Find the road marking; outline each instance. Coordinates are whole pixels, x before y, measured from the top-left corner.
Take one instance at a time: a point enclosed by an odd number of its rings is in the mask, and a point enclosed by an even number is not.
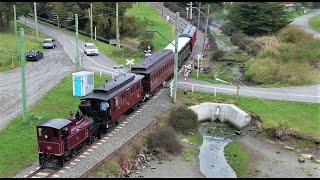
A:
[[[32,177],[30,178],[40,178],[42,177],[34,176]]]
[[[68,166],[66,166],[63,168],[70,169],[70,167]]]
[[[94,150],[92,149],[88,149],[88,151],[92,152]]]
[[[109,132],[108,136],[111,137],[114,135],[110,133]]]
[[[125,124],[126,124],[129,122],[127,121],[122,122]]]
[[[54,177],[61,177],[57,174],[53,174],[55,175],[51,175]]]
[[[110,137],[105,137],[102,139],[104,139],[108,140],[109,138]]]
[[[98,142],[95,144],[101,145],[103,143]]]
[[[35,172],[36,171],[29,171],[29,174],[31,174]]]
[[[113,131],[110,133],[115,134],[116,134],[116,131]]]
[[[73,162],[69,163],[72,165],[76,165],[77,164]]]
[[[85,158],[85,156],[81,155],[78,157]]]
[[[102,142],[106,142],[106,140],[101,139],[100,141]]]
[[[57,172],[61,173],[64,173],[66,171],[63,170],[61,170]]]
[[[37,168],[36,166],[36,170],[39,170],[40,169],[39,165]]]
[[[125,126],[125,123],[121,123],[123,124],[120,124],[120,126]]]
[[[115,131],[119,131],[121,129],[116,128]]]
[[[85,152],[84,153],[85,155],[89,155],[91,153]]]
[[[119,126],[115,129],[122,129],[124,127],[121,126]]]
[[[96,146],[92,146],[92,148],[99,148]]]
[[[140,113],[141,111],[142,110],[138,110],[137,113]]]
[[[79,162],[81,160],[78,159],[76,159],[74,160]]]

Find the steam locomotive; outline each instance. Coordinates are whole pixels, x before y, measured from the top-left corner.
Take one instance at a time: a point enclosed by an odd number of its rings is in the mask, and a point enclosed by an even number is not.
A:
[[[119,118],[129,111],[139,106],[141,102],[145,101],[152,96],[160,89],[164,82],[172,77],[174,68],[174,55],[175,47],[173,41],[163,49],[146,58],[138,64],[131,68],[130,72],[122,74],[107,82],[103,85],[95,89],[89,94],[81,98],[79,108],[82,114],[78,112],[75,115],[71,113],[69,119],[53,119],[45,121],[36,127],[37,131],[39,162],[41,168],[55,168],[62,167],[64,162],[76,155],[82,148],[89,144],[93,143],[95,138],[100,138],[100,134],[105,132],[110,128],[116,125]],[[188,24],[181,32],[178,39],[178,51],[179,55],[178,64],[180,68],[184,62],[190,57],[196,41],[196,27]]]

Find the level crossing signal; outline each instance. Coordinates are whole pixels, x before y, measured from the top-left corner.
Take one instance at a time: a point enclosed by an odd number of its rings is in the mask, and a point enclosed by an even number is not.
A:
[[[173,79],[170,84],[170,97],[173,97]]]

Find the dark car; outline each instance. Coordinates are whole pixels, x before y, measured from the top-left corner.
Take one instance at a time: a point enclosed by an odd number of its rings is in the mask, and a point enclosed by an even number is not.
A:
[[[42,52],[33,50],[29,50],[26,54],[26,60],[29,61],[37,61],[43,57],[43,53]]]

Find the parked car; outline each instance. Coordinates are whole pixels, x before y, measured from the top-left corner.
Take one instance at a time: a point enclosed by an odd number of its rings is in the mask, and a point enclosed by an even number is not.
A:
[[[99,54],[98,47],[97,47],[92,43],[86,43],[84,49],[84,54],[89,55],[97,55]]]
[[[43,57],[43,53],[39,51],[33,50],[29,50],[26,54],[26,60],[29,61],[37,61],[41,59]]]
[[[43,43],[43,48],[55,48],[56,46],[56,41],[53,39],[45,39]]]

